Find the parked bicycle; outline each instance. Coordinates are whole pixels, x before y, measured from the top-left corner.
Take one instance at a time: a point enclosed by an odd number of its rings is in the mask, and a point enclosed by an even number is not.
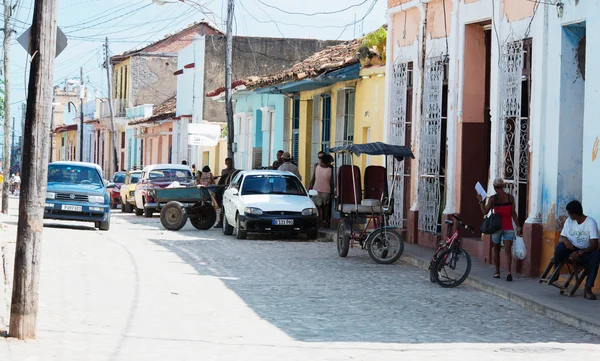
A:
[[[454,226],[455,222],[451,220],[444,220],[448,226],[448,230],[445,240],[441,242],[439,246],[436,250],[430,262],[429,270],[430,272],[430,281],[438,283],[441,287],[448,288],[453,288],[458,286],[464,282],[470,273],[471,267],[471,257],[465,250],[461,248],[459,232],[461,227],[473,233],[473,228],[463,223],[457,215],[452,214],[451,216],[456,222],[456,228]],[[455,231],[452,233],[453,227]]]

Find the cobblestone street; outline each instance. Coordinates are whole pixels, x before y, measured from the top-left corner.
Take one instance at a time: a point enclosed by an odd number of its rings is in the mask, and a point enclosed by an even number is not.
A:
[[[456,289],[443,289],[430,282],[425,272],[401,263],[391,266],[375,265],[363,251],[352,250],[346,260],[338,257],[333,243],[286,240],[236,240],[215,230],[200,232],[188,225],[180,232],[164,231],[157,216],[149,220],[116,210],[110,232],[100,232],[85,224],[47,222],[44,234],[38,340],[25,342],[5,338],[0,345],[0,360],[297,360],[486,359],[545,360],[584,357],[600,350],[598,337],[569,327],[490,295],[463,286]],[[8,222],[8,239],[13,242],[16,231],[16,198]],[[10,242],[8,260],[11,273],[14,244]]]

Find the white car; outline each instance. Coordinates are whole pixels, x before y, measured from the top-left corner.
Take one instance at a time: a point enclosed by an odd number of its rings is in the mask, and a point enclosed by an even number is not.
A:
[[[235,232],[237,239],[245,239],[248,232],[267,233],[273,232],[288,233],[306,233],[309,239],[316,239],[318,235],[318,215],[316,206],[309,196],[317,195],[315,190],[308,192],[297,177],[289,172],[269,170],[256,170],[254,171],[243,171],[237,174],[224,193],[223,200],[224,213],[223,228],[224,234],[231,235]]]

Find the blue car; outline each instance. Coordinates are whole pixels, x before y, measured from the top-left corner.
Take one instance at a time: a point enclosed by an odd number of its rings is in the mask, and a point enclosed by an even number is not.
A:
[[[96,164],[77,162],[54,162],[48,165],[48,179],[45,206],[44,219],[74,221],[93,222],[98,229],[108,231],[110,227],[110,198],[107,189],[115,186],[110,183],[105,183],[102,176],[102,169]]]

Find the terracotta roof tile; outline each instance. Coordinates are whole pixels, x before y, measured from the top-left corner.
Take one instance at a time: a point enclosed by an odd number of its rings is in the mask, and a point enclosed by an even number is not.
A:
[[[176,96],[173,96],[157,107],[153,111],[153,115],[148,118],[144,118],[136,120],[129,122],[129,125],[134,125],[153,122],[170,118],[175,117],[176,113]]]
[[[328,47],[314,54],[290,68],[280,72],[263,76],[253,76],[240,80],[236,80],[233,87],[243,85],[250,90],[308,78],[313,78],[324,73],[342,68],[359,62],[357,55],[360,43],[360,39],[357,39]],[[209,97],[215,97],[225,91],[224,87],[220,87],[206,94]]]

